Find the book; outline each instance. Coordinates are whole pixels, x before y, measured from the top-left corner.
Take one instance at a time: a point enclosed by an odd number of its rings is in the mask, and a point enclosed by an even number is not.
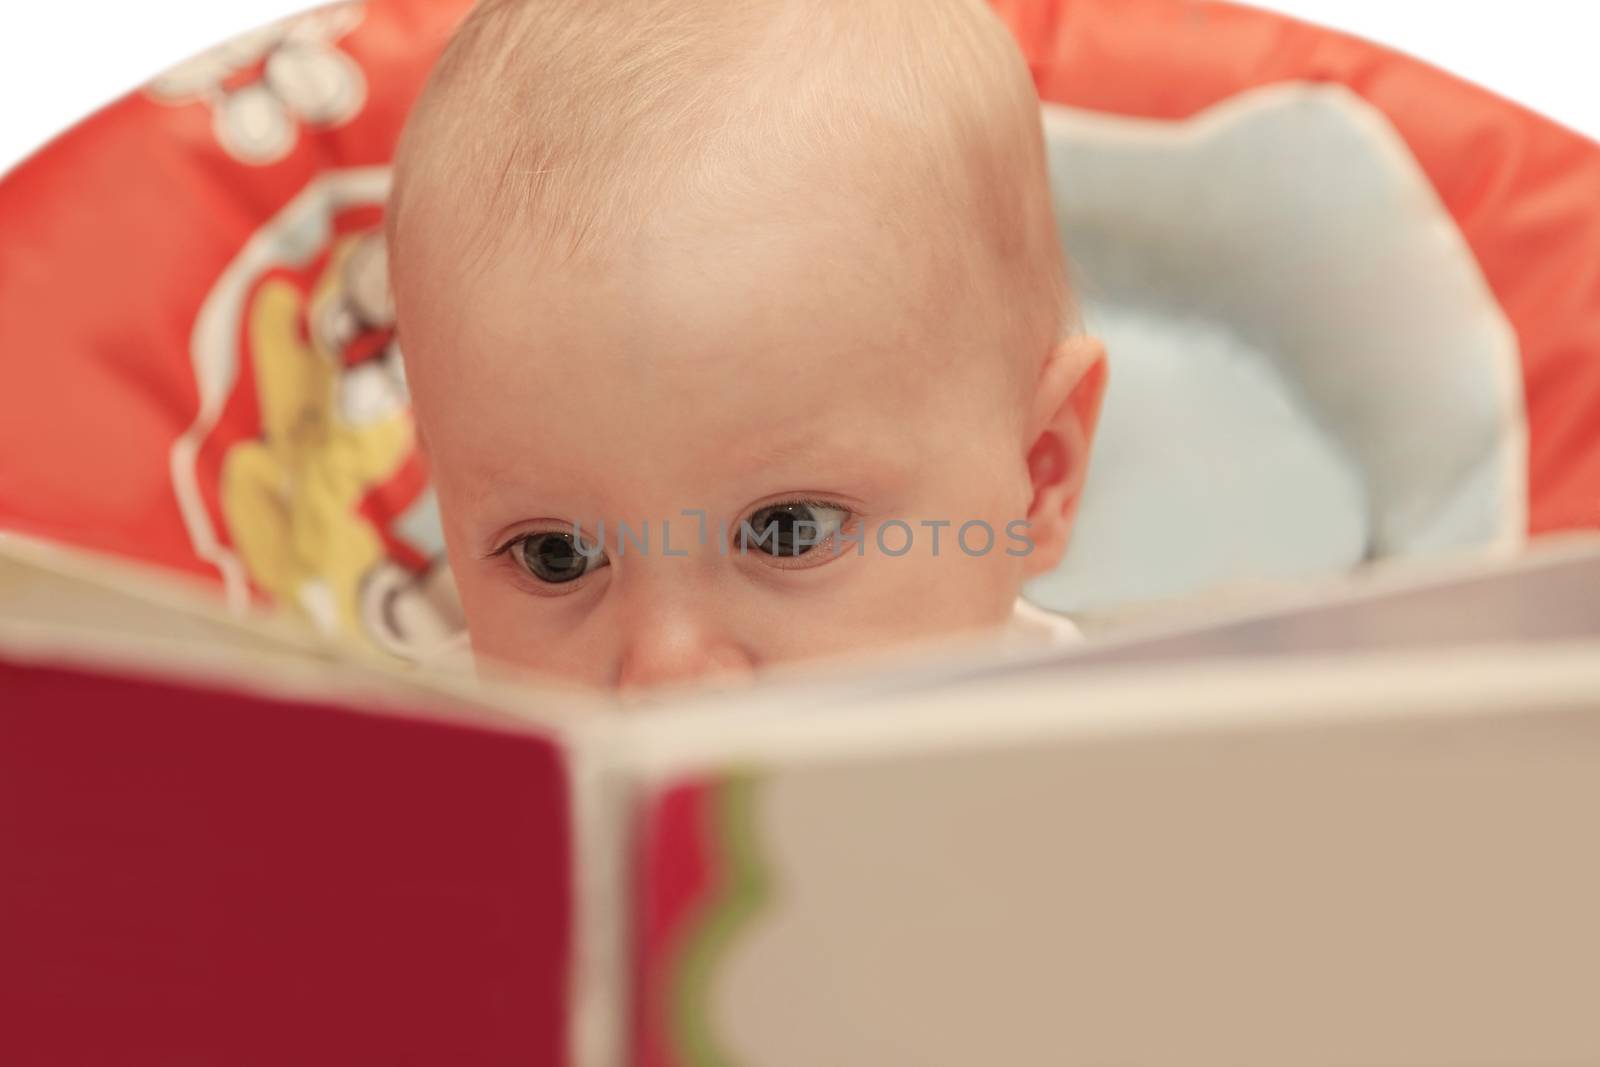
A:
[[[322,643],[271,619],[232,616],[203,588],[40,543],[3,538],[0,557],[0,1063],[31,1064],[520,1064],[619,1067],[941,1065],[1582,1063],[1600,1061],[1592,995],[1600,986],[1600,861],[1592,847],[1600,804],[1600,547],[1581,539],[1508,560],[1288,594],[1042,652],[963,642],[886,659],[794,670],[743,690],[668,692],[648,708],[545,684],[439,675]]]

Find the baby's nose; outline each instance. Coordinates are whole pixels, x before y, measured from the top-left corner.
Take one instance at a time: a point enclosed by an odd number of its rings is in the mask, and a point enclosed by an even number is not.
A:
[[[638,633],[631,636],[623,651],[617,675],[618,689],[636,689],[714,680],[720,682],[740,679],[753,674],[754,660],[738,643],[721,637],[705,626],[689,620],[660,620],[642,625]]]

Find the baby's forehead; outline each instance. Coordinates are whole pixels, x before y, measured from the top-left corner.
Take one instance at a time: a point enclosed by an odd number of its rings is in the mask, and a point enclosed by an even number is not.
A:
[[[741,381],[759,374],[797,379],[815,376],[832,360],[836,373],[865,382],[904,363],[906,373],[948,371],[947,363],[978,345],[991,317],[954,256],[915,246],[846,214],[818,210],[804,217],[735,217],[726,225],[676,228],[576,257],[553,258],[530,244],[510,244],[472,269],[446,267],[441,278],[426,280],[433,297],[418,304],[452,321],[445,331],[403,316],[403,334],[428,325],[430,351],[441,334],[453,335],[465,361],[550,365],[550,370],[605,372],[667,387],[675,377],[718,374],[723,390],[736,395]]]
[[[810,300],[720,301],[696,292],[687,278],[644,292],[626,272],[532,300],[517,300],[512,287],[485,290],[468,309],[481,323],[466,331],[449,359],[422,358],[412,379],[424,427],[441,468],[487,490],[578,507],[676,507],[745,504],[743,497],[822,481],[858,483],[914,455],[914,443],[975,402],[974,390],[930,371],[922,353],[904,345],[892,322]]]
[[[592,260],[555,269],[532,255],[494,260],[471,287],[434,305],[460,317],[455,325],[402,320],[402,336],[425,433],[437,441],[447,462],[489,466],[493,484],[522,485],[529,464],[544,465],[559,457],[561,475],[687,483],[698,474],[711,481],[755,480],[764,465],[779,473],[854,471],[906,449],[905,441],[927,438],[1003,397],[993,358],[967,343],[952,316],[932,316],[922,294],[896,288],[907,272],[877,274],[822,255],[837,245],[811,229],[784,241],[773,235],[755,243],[711,240],[639,250],[622,260]],[[416,326],[433,331],[414,346],[403,332]]]

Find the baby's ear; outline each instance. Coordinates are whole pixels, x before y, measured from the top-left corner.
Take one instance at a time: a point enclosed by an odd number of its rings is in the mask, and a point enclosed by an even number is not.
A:
[[[1024,565],[1029,578],[1053,570],[1064,554],[1081,497],[1106,384],[1107,368],[1103,346],[1097,339],[1079,335],[1062,342],[1041,368],[1034,392],[1026,459],[1032,494],[1028,517],[1032,548]]]

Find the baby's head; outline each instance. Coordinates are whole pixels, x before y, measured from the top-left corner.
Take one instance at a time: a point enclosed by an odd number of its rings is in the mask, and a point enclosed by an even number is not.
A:
[[[480,655],[605,685],[657,684],[1006,622],[1025,579],[1053,567],[1066,545],[1104,379],[1099,346],[1074,333],[1045,172],[1037,99],[1011,37],[979,0],[483,0],[451,44],[412,116],[399,156],[388,227],[401,345],[474,648]]]

